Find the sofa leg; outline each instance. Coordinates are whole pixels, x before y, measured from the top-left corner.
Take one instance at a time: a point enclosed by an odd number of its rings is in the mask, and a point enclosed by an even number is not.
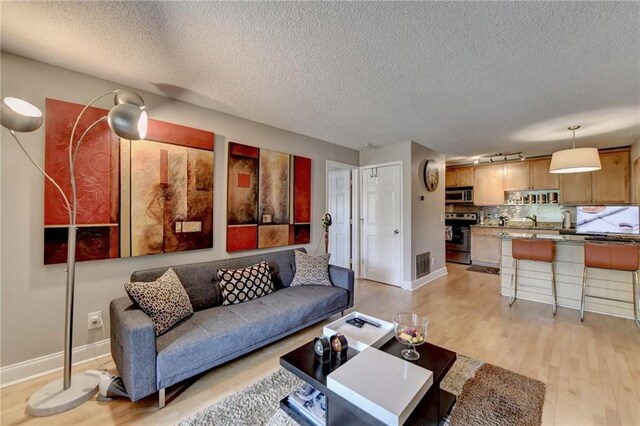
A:
[[[345,316],[344,315],[344,311],[341,311],[341,317]]]
[[[158,395],[159,400],[158,401],[158,408],[161,409],[165,407],[165,396],[166,396],[165,392],[165,388],[163,388],[159,390]]]

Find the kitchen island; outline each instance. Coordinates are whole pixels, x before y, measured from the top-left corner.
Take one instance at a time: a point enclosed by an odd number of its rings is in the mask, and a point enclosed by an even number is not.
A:
[[[537,233],[507,231],[500,234],[501,244],[501,295],[510,297],[513,293],[513,263],[511,242],[514,238],[537,239],[547,239],[555,242],[555,265],[558,306],[580,310],[584,255],[584,243],[629,244],[640,245],[640,239],[634,238],[629,241],[620,241],[616,238],[609,238],[602,240],[585,240],[585,236],[552,234],[541,231]],[[632,276],[631,272],[590,268],[588,272],[587,284],[589,294],[630,301],[627,303],[586,297],[585,311],[600,313],[633,319],[633,307]],[[518,266],[518,299],[528,300],[551,304],[552,299],[551,288],[551,269],[550,264],[521,260]]]

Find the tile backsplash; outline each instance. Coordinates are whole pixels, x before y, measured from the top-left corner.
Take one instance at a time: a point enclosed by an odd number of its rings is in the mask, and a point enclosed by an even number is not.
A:
[[[517,204],[515,205],[480,206],[447,205],[446,212],[475,212],[479,215],[483,214],[487,221],[497,220],[499,216],[506,216],[509,221],[525,221],[527,216],[536,215],[538,222],[553,222],[562,223],[565,211],[570,211],[572,222],[575,222],[575,206],[565,206],[558,204]]]

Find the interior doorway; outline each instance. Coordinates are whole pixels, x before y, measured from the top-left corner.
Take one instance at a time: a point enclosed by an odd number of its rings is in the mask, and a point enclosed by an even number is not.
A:
[[[355,249],[355,230],[353,225],[355,221],[355,201],[357,194],[353,184],[354,178],[357,174],[357,167],[327,160],[327,211],[331,216],[332,223],[329,228],[328,251],[331,255],[329,263],[333,265],[354,269]]]
[[[361,277],[397,286],[402,286],[402,163],[390,163],[373,166],[368,166],[361,168],[361,230],[361,242],[360,246],[361,256]]]

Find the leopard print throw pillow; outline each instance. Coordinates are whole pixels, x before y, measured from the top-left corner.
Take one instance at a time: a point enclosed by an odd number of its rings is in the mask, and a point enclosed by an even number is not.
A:
[[[125,284],[125,289],[129,295],[152,320],[156,329],[156,336],[159,336],[167,331],[180,321],[190,315],[194,312],[189,298],[175,271],[171,268],[155,281],[151,282],[137,282]]]

